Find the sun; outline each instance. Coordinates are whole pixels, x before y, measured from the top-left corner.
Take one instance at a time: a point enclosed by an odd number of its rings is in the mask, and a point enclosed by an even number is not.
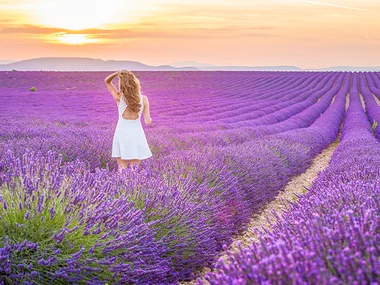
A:
[[[114,0],[110,1],[102,0],[37,0],[33,7],[37,12],[34,14],[35,22],[41,25],[72,30],[79,30],[93,28],[101,28],[108,25],[115,25],[122,23],[131,23],[138,19],[139,15],[145,11],[150,9],[150,5],[144,0],[137,1],[135,0]]]
[[[39,4],[37,4],[37,15],[36,15],[38,22],[42,25],[71,30],[78,30],[90,28],[97,28],[101,27],[102,23],[109,22],[112,12],[110,5],[106,5],[106,1],[72,0],[68,0],[64,1],[60,0],[54,0],[44,1],[40,0]]]
[[[151,14],[158,8],[151,4],[150,0],[114,0],[110,1],[104,0],[36,0],[32,7],[34,12],[30,15],[31,21],[37,25],[52,28],[56,28],[58,31],[43,35],[42,38],[46,41],[52,43],[58,43],[70,45],[74,45],[92,43],[104,43],[112,40],[98,37],[97,33],[101,30],[124,28],[130,24],[138,24],[141,17],[147,14]]]
[[[96,40],[88,38],[88,35],[84,34],[65,34],[61,36],[58,36],[58,40],[62,43],[70,45],[81,45],[81,44],[97,42]]]

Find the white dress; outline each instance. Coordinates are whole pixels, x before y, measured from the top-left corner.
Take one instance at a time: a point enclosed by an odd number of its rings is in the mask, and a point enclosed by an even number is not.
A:
[[[140,94],[140,103],[141,105],[140,110],[138,113],[138,118],[134,120],[125,119],[121,116],[125,110],[127,105],[122,96],[119,102],[118,107],[119,118],[118,121],[113,139],[112,150],[112,157],[121,157],[121,159],[146,159],[152,156],[152,154],[148,145],[144,131],[141,122],[141,115],[143,111],[143,98]]]

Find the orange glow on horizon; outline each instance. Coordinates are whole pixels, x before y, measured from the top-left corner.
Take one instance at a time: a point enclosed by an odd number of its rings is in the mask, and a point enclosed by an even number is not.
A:
[[[90,39],[89,40],[88,35],[80,34],[63,34],[65,35],[58,36],[58,39],[61,43],[73,45],[80,45],[88,43],[95,43],[98,41],[95,39]]]

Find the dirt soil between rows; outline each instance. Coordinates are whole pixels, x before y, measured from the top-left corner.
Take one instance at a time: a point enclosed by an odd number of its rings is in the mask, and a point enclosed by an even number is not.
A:
[[[276,220],[274,212],[279,216],[281,216],[283,211],[289,208],[289,201],[293,202],[297,200],[297,196],[307,193],[307,189],[311,187],[313,180],[317,177],[318,173],[327,167],[330,161],[332,155],[339,143],[339,137],[337,140],[316,157],[314,158],[310,167],[303,173],[293,178],[287,185],[283,191],[281,191],[275,199],[266,205],[262,212],[253,216],[246,232],[242,235],[235,238],[228,248],[231,251],[239,251],[237,244],[240,242],[241,248],[246,247],[254,242],[258,241],[258,236],[253,229],[256,228],[262,229],[262,227],[271,230],[271,226],[267,219],[272,223]],[[196,283],[196,279],[191,281],[178,283],[182,285],[191,285]],[[223,259],[228,264],[227,253],[223,252],[219,259]],[[205,267],[199,278],[202,278],[206,273],[210,271],[210,268]],[[204,279],[203,281],[207,283]]]

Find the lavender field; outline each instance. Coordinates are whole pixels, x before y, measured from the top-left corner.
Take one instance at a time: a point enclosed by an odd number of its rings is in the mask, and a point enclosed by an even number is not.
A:
[[[104,84],[108,72],[11,72],[1,71],[0,80],[0,284],[174,284],[192,280],[198,284],[380,284],[380,126],[380,73],[372,72],[163,72],[134,72],[139,76],[143,94],[148,96],[151,107],[152,125],[143,125],[153,157],[142,161],[139,168],[118,173],[116,160],[111,157],[112,140],[118,118],[117,105]],[[260,241],[229,255],[229,263],[217,259],[236,237],[247,231],[249,220],[280,194],[291,179],[307,170],[315,157],[337,140],[339,144],[334,152],[329,165],[274,226],[274,231],[260,231]],[[198,278],[204,266],[214,269],[203,278]]]

